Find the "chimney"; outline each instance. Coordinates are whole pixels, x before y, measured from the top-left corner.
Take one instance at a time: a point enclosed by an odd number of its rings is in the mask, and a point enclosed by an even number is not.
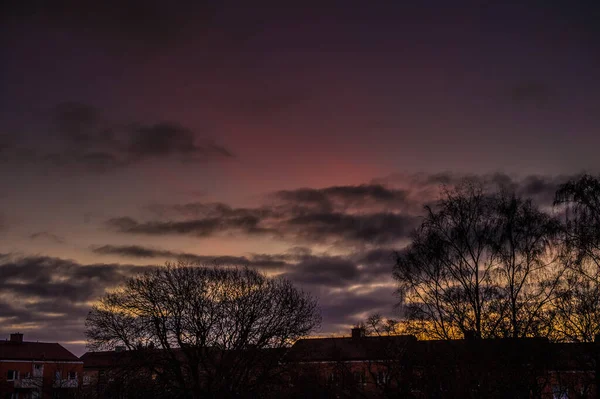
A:
[[[353,339],[359,339],[365,336],[365,332],[364,328],[360,327],[355,327],[351,329],[351,335]]]
[[[125,346],[115,346],[114,350],[116,351],[114,352],[121,352],[125,351]]]
[[[23,342],[23,334],[21,333],[13,333],[11,334],[10,335],[10,342],[21,343]]]

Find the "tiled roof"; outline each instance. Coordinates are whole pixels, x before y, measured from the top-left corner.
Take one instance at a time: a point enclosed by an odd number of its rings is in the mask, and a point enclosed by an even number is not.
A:
[[[131,365],[131,362],[143,362],[153,356],[156,360],[164,360],[167,353],[160,349],[153,350],[144,352],[140,354],[136,351],[125,350],[120,352],[114,351],[109,351],[87,352],[80,357],[80,360],[84,362],[84,368],[113,368],[125,365]],[[278,360],[285,352],[286,348],[279,348],[277,349],[262,349],[258,352],[262,355],[259,360],[272,359]],[[221,355],[227,354],[231,356],[237,353],[244,353],[239,351],[218,351],[214,349],[207,349],[207,355],[211,355],[213,361],[220,359],[226,362],[227,356],[221,358]],[[175,348],[173,351],[180,360],[184,361],[185,359],[181,349]]]
[[[105,368],[114,367],[118,365],[122,362],[128,359],[124,358],[128,356],[128,352],[103,351],[99,352],[87,352],[83,354],[79,359],[84,362],[84,368]]]
[[[0,341],[0,360],[27,360],[50,361],[79,361],[78,357],[73,354],[58,343],[26,342]]]
[[[311,338],[298,340],[292,347],[285,357],[289,361],[343,361],[366,360],[376,360],[387,359],[398,355],[398,351],[404,351],[408,348],[413,346],[417,343],[417,339],[413,336],[409,335],[402,335],[400,336],[390,336],[376,337],[372,336],[356,338],[347,337],[335,338]]]
[[[462,363],[481,364],[515,364],[544,366],[556,370],[582,370],[594,368],[593,361],[596,350],[600,350],[600,346],[592,343],[551,343],[546,339],[531,338],[523,339],[448,340],[419,341],[413,336],[385,336],[379,337],[302,339],[296,342],[285,357],[290,362],[354,361],[369,361],[401,359],[406,362],[425,367],[433,366],[448,367]]]

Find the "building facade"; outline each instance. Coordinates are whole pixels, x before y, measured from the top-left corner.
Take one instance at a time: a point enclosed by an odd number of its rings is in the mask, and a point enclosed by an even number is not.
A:
[[[280,398],[475,398],[580,399],[597,397],[597,372],[600,341],[596,343],[554,343],[542,338],[510,339],[481,339],[471,336],[456,340],[419,340],[411,335],[366,336],[362,329],[353,329],[350,337],[317,338],[301,339],[282,352],[262,349],[257,352],[237,354],[236,359],[243,359],[244,355],[255,355],[259,352],[274,360],[274,366],[267,367],[273,378],[261,381],[262,389],[244,397]],[[161,373],[154,374],[151,370],[160,364],[161,350],[154,350],[156,362],[150,360],[139,363],[140,355],[137,351],[119,350],[110,352],[89,352],[80,358],[84,361],[84,392],[91,398],[149,397],[158,398],[172,397],[168,387],[176,381],[161,380]],[[201,370],[202,373],[224,375],[216,362],[216,370]],[[264,374],[261,370],[253,369],[248,372],[257,376]]]
[[[367,336],[359,329],[353,329],[351,337],[321,338],[302,339],[296,342],[286,355],[287,368],[290,372],[289,385],[299,398],[311,386],[311,397],[431,398],[526,398],[563,399],[596,398],[598,358],[600,343],[553,343],[541,338],[511,339],[478,339],[473,337],[457,340],[418,340],[413,336]]]
[[[83,363],[80,359],[58,343],[30,342],[23,340],[23,334],[17,333],[10,335],[10,340],[0,341],[0,398],[22,399],[39,398],[68,398],[77,396],[81,386],[83,371]]]

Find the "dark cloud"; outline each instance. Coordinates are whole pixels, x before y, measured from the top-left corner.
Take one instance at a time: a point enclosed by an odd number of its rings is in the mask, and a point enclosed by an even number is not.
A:
[[[165,220],[156,220],[148,222],[141,222],[129,217],[114,218],[107,221],[108,226],[121,232],[129,233],[154,235],[177,234],[191,235],[199,237],[206,237],[219,234],[238,233],[252,235],[269,234],[278,234],[273,228],[265,225],[277,217],[275,210],[264,207],[260,208],[235,208],[222,203],[192,203],[181,205],[162,205],[158,204],[150,206],[149,209],[152,213],[160,218],[169,218]]]
[[[123,233],[154,235],[167,235],[174,234],[207,237],[223,234],[270,235],[286,239],[300,239],[308,242],[351,243],[359,242],[374,244],[383,244],[397,241],[408,236],[415,227],[418,220],[414,216],[391,213],[357,214],[348,214],[336,212],[328,213],[323,212],[315,213],[307,213],[299,216],[289,215],[271,216],[262,218],[255,215],[249,215],[229,217],[212,217],[179,221],[157,221],[141,222],[129,217],[114,218],[107,221],[108,227]]]
[[[349,253],[344,255],[336,255],[305,253],[299,252],[294,254],[293,258],[289,259],[289,265],[284,268],[283,276],[302,286],[308,287],[312,290],[326,291],[332,288],[343,289],[352,286],[384,282],[390,279],[394,262],[394,248],[378,248],[376,249]]]
[[[209,142],[200,145],[193,132],[177,124],[164,122],[148,126],[139,126],[132,129],[132,134],[127,149],[128,153],[135,157],[163,157],[177,154],[189,160],[193,160],[199,157],[205,158],[209,156],[218,155],[226,157],[231,157],[232,155],[227,149]]]
[[[68,260],[42,256],[18,257],[0,253],[0,334],[7,335],[17,329],[27,331],[27,339],[37,339],[55,342],[59,338],[61,342],[83,339],[84,320],[89,308],[89,302],[95,300],[108,289],[121,283],[129,276],[145,267],[116,264],[96,264],[84,265]]]
[[[284,222],[283,228],[287,233],[294,232],[298,237],[313,241],[322,241],[361,242],[371,244],[384,244],[394,242],[407,237],[417,226],[418,221],[417,217],[391,213],[355,214],[344,214],[343,213],[317,213],[295,217]]]
[[[394,317],[394,304],[396,300],[393,286],[381,286],[360,290],[338,290],[322,292],[319,295],[319,302],[322,312],[323,321],[322,330],[330,332],[342,332],[349,335],[348,328],[366,320],[367,315],[378,313],[386,317]]]
[[[559,187],[561,185],[570,180],[576,179],[579,175],[559,176],[547,176],[531,175],[533,176],[528,176],[519,182],[516,192],[526,198],[530,198],[535,202],[543,206],[549,206],[553,203],[555,194]]]
[[[370,271],[376,270],[380,273],[382,268],[391,273],[392,267],[395,261],[394,253],[399,250],[396,248],[378,248],[357,254],[353,257],[358,264],[362,265]]]
[[[268,207],[254,208],[234,208],[226,204],[218,202],[209,203],[197,202],[183,204],[152,204],[146,208],[154,215],[163,218],[177,218],[181,217],[188,218],[220,218],[241,217],[250,216],[258,218],[267,218],[276,216],[276,212]]]
[[[53,233],[45,231],[39,231],[41,232],[37,232],[30,235],[29,238],[33,240],[39,240],[37,239],[47,240],[56,243],[61,244],[65,243],[65,238],[57,235]]]
[[[322,210],[330,210],[342,208],[355,207],[365,208],[370,206],[383,207],[388,207],[394,209],[399,209],[405,206],[405,202],[407,199],[407,191],[400,189],[393,189],[380,184],[364,184],[366,185],[348,186],[334,186],[321,189],[303,188],[292,190],[284,190],[276,192],[275,196],[286,202],[301,205],[318,207]]]
[[[329,287],[338,287],[347,285],[351,281],[358,281],[360,272],[356,264],[343,257],[310,257],[301,261],[293,266],[290,271],[286,272],[283,276],[295,282],[304,285],[323,285]]]
[[[102,293],[108,287],[119,283],[126,277],[137,270],[141,270],[140,267],[115,264],[104,264],[82,265],[73,261],[49,257],[35,257],[15,258],[6,255],[0,266],[0,270],[3,277],[0,283],[0,293],[11,293],[46,299],[53,299],[62,297],[78,302],[89,300]]]
[[[185,253],[133,245],[129,246],[105,245],[91,248],[94,253],[104,255],[116,255],[129,258],[149,259],[160,258],[168,258],[184,260],[200,265],[245,266],[265,270],[278,270],[282,272],[281,276],[289,279],[295,283],[305,286],[330,287],[343,287],[349,285],[372,283],[390,277],[394,260],[393,254],[394,250],[390,248],[380,248],[368,251],[335,256],[324,254],[314,254],[310,251],[302,250],[293,250],[280,254],[251,254],[247,256],[208,256]]]
[[[94,253],[104,255],[116,255],[129,258],[152,259],[157,258],[182,260],[200,265],[244,266],[265,270],[272,269],[282,268],[288,264],[285,257],[276,255],[254,254],[248,257],[242,256],[206,256],[146,247],[135,245],[124,246],[116,245],[106,245],[91,248]]]
[[[361,243],[377,245],[395,242],[407,237],[416,226],[416,216],[411,212],[416,208],[421,210],[422,205],[416,206],[413,200],[408,198],[406,190],[390,188],[380,184],[352,186],[336,186],[319,189],[304,188],[295,190],[278,191],[269,196],[271,203],[254,208],[235,208],[223,203],[195,203],[168,205],[155,204],[148,207],[155,220],[139,221],[130,217],[113,218],[107,221],[109,228],[125,233],[156,235],[179,234],[206,237],[222,234],[266,235],[290,241],[295,240],[341,245]]]
[[[147,222],[140,222],[128,217],[114,218],[107,221],[108,226],[115,229],[120,232],[137,234],[158,235],[166,235],[170,234],[189,235],[200,237],[207,237],[222,233],[241,233],[249,235],[264,234],[273,231],[259,226],[261,220],[254,216],[248,215],[246,216],[227,218],[209,218],[193,220],[164,222],[155,221]]]
[[[413,200],[417,198],[414,193],[420,194],[421,205],[435,202],[444,188],[451,188],[466,181],[470,181],[481,185],[490,190],[497,190],[502,189],[514,192],[526,198],[530,198],[541,206],[551,206],[557,188],[566,181],[577,178],[580,174],[549,176],[551,175],[512,175],[500,172],[485,174],[466,174],[447,172],[432,174],[394,175],[374,181],[378,182],[405,186],[409,194],[409,198]]]
[[[92,248],[92,251],[97,254],[110,255],[119,255],[127,257],[138,258],[172,257],[176,256],[174,252],[164,250],[160,250],[136,245],[123,246],[106,245]]]
[[[75,102],[59,104],[52,112],[52,122],[46,142],[43,147],[35,147],[28,143],[20,143],[16,141],[1,141],[0,145],[9,156],[4,160],[46,164],[76,170],[103,172],[136,164],[144,161],[169,159],[181,162],[203,162],[218,159],[225,159],[233,156],[229,150],[205,138],[200,137],[197,133],[175,122],[166,121],[155,123],[115,123],[105,118],[99,110],[89,105]]]

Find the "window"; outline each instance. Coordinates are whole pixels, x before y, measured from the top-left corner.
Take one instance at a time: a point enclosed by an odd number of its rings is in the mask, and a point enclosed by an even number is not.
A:
[[[553,388],[553,399],[568,399],[569,397],[567,388],[559,385],[554,385]]]
[[[73,380],[77,379],[77,372],[73,371],[69,371],[71,372],[68,372],[68,378],[69,380]]]
[[[335,373],[331,372],[333,373],[329,373],[328,378],[328,382],[331,384],[335,384],[337,379]]]
[[[83,385],[90,385],[91,383],[91,377],[88,375],[84,375],[83,378]]]
[[[366,382],[366,376],[364,372],[362,371],[357,371],[353,373],[354,375],[354,381],[358,384],[365,384]]]
[[[60,380],[61,378],[61,373],[60,371],[56,371],[55,374],[55,380]]]
[[[388,381],[388,374],[384,371],[379,371],[377,374],[377,384],[380,385],[386,385]]]
[[[15,370],[8,370],[7,375],[7,380],[9,381],[13,381],[18,379],[19,377],[19,372]]]
[[[36,377],[42,377],[43,375],[43,365],[41,364],[34,364],[33,371],[33,376]]]

